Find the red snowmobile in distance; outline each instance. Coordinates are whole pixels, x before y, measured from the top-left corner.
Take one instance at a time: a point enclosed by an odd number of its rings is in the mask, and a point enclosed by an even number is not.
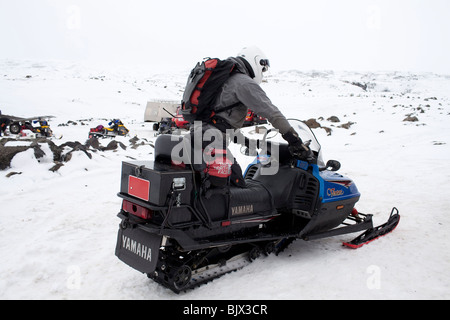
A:
[[[184,129],[188,129],[190,128],[190,124],[189,121],[185,120],[183,116],[180,111],[181,107],[179,107],[178,106],[176,115],[173,117],[173,121],[175,124],[177,128]]]
[[[245,127],[256,125],[267,124],[268,122],[266,118],[262,117],[259,116],[250,109],[249,108],[246,116],[245,121],[243,125]]]
[[[162,109],[172,117],[166,117],[161,119],[161,121],[157,122],[153,125],[153,129],[154,131],[158,131],[158,134],[170,134],[176,129],[184,129],[189,130],[190,126],[190,125],[189,121],[185,120],[183,116],[180,111],[181,107],[179,106],[175,115],[168,111],[167,109],[163,108]]]

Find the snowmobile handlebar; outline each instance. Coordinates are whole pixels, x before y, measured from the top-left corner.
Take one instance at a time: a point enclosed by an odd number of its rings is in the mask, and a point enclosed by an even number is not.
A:
[[[267,140],[267,135],[274,130],[268,129],[264,134],[263,139],[251,139],[245,136],[244,137],[242,146],[241,153],[247,156],[257,156],[258,154],[257,149],[263,149],[269,155],[273,155],[272,148],[274,144],[278,151],[277,154],[279,158],[284,159],[283,163],[284,162],[290,159],[304,160],[310,163],[316,163],[317,159],[317,155],[313,152],[308,153],[309,156],[305,158],[302,153],[292,153],[289,146],[287,142],[276,142]],[[311,144],[311,140],[307,140],[302,144],[308,151]],[[233,142],[238,143],[239,142],[236,136]]]

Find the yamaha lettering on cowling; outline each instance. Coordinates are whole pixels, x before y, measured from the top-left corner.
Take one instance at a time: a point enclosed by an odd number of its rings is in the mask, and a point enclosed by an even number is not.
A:
[[[118,196],[123,199],[122,207],[118,215],[121,219],[115,254],[125,263],[166,287],[176,292],[192,288],[228,272],[242,267],[262,254],[279,253],[295,239],[311,240],[345,234],[364,231],[360,236],[345,245],[352,248],[357,248],[393,230],[399,222],[398,210],[394,209],[387,223],[373,228],[372,215],[359,213],[354,207],[361,196],[354,182],[336,172],[340,166],[335,160],[324,163],[320,146],[311,130],[302,121],[290,120],[291,124],[313,151],[314,159],[297,159],[291,155],[285,142],[277,135],[269,139],[264,138],[259,144],[261,154],[248,167],[245,172],[246,188],[229,185],[219,188],[210,186],[207,170],[194,170],[189,161],[173,161],[174,154],[183,159],[192,152],[186,149],[183,138],[179,136],[160,135],[155,142],[155,161],[123,161],[121,188]],[[256,145],[247,139],[247,147]]]

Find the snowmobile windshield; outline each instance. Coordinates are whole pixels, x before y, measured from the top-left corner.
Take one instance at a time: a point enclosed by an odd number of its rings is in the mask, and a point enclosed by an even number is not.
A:
[[[303,122],[299,120],[292,119],[288,119],[289,122],[294,129],[296,131],[303,142],[305,144],[309,143],[309,147],[312,151],[319,152],[320,152],[321,147],[317,139],[311,129]]]
[[[312,150],[317,160],[317,165],[321,168],[325,168],[326,166],[322,155],[321,146],[318,141],[312,130],[302,121],[295,119],[288,119],[289,123],[295,131],[296,131],[303,142],[305,144]],[[269,131],[267,131],[261,141],[267,140],[268,142],[286,145],[287,143],[279,132],[272,127],[268,127]],[[244,128],[240,130],[242,130],[244,134],[246,133],[251,135],[255,133],[255,129],[248,128]],[[241,150],[242,154],[244,152]]]
[[[322,155],[321,146],[318,141],[316,137],[310,128],[302,121],[295,119],[288,119],[289,122],[294,129],[298,134],[305,145],[309,143],[309,147],[314,153],[317,157],[317,165],[320,167],[325,167],[325,163],[324,163]]]
[[[308,145],[308,146],[314,153],[317,158],[317,165],[321,168],[326,166],[323,160],[321,146],[318,141],[316,137],[310,128],[303,122],[299,120],[295,119],[287,119],[290,124],[298,134],[304,144]],[[269,133],[265,138],[269,141],[284,144],[287,142],[282,138],[281,134],[277,134],[273,135],[273,133]]]

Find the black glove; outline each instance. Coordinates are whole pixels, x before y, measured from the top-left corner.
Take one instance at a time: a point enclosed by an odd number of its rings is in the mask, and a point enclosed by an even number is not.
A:
[[[281,136],[289,143],[289,148],[288,148],[292,156],[293,156],[299,159],[305,160],[309,160],[313,159],[313,154],[310,148],[302,142],[296,131],[292,128],[287,132]]]

